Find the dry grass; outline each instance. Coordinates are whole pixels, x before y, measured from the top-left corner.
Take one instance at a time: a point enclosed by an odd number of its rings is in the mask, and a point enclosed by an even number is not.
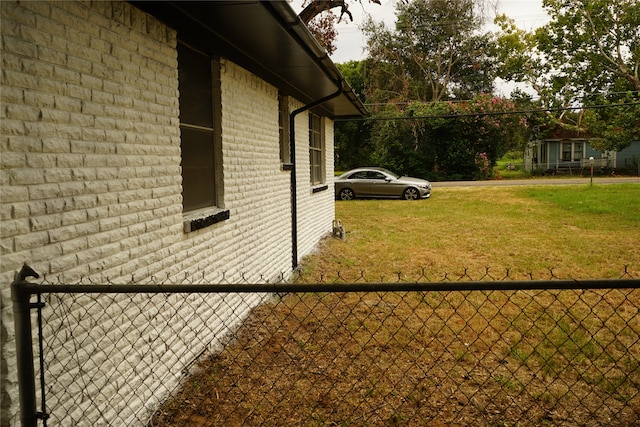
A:
[[[257,307],[226,350],[202,361],[179,394],[160,411],[153,425],[172,426],[363,426],[419,425],[430,426],[574,426],[628,426],[640,422],[640,390],[638,293],[610,292],[603,295],[598,292],[478,293],[447,293],[335,294],[288,295],[275,303]]]
[[[431,426],[628,425],[640,422],[640,296],[637,290],[611,291],[470,292],[337,294],[333,293],[290,295],[256,308],[224,350],[201,362],[182,390],[158,413],[152,425],[234,426],[238,425],[267,426],[363,426],[418,425]],[[337,212],[348,232],[347,240],[326,239],[321,250],[306,260],[302,279],[312,281],[322,275],[323,281],[342,280],[426,279],[439,280],[444,274],[482,276],[489,269],[500,280],[508,268],[510,277],[525,276],[573,278],[619,277],[627,264],[636,270],[640,264],[637,230],[640,218],[612,213],[577,213],[563,205],[543,201],[544,197],[531,198],[526,189],[438,189],[432,200],[417,202],[391,201],[359,201],[337,204]]]

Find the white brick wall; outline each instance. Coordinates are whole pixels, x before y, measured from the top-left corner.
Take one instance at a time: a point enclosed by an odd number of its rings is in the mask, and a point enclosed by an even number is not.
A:
[[[13,321],[9,284],[24,261],[55,282],[126,282],[132,279],[148,282],[151,276],[209,283],[238,280],[242,273],[247,281],[273,278],[291,271],[291,214],[288,172],[281,171],[279,158],[277,89],[223,58],[222,74],[222,135],[225,205],[230,212],[230,219],[195,232],[184,234],[181,200],[180,151],[176,32],[124,2],[0,2],[2,47],[0,150],[0,281],[2,300],[2,366],[8,370],[2,379],[2,426],[17,423],[17,391]],[[297,117],[298,206],[299,258],[306,256],[330,229],[333,216],[333,124],[326,120],[327,191],[312,193],[309,185],[308,118],[305,112]],[[88,354],[74,354],[61,348],[52,369],[61,369],[73,359],[78,366],[88,361]],[[137,406],[143,408],[159,396],[138,395]],[[100,422],[100,413],[87,414],[87,425]],[[108,347],[96,351],[93,357],[110,358]],[[211,334],[221,334],[220,325],[212,325]],[[249,299],[240,313],[259,301]],[[80,422],[74,415],[66,421]]]
[[[318,238],[332,229],[332,222],[335,216],[334,207],[334,171],[333,160],[334,156],[333,145],[333,122],[326,118],[324,119],[325,151],[325,158],[327,162],[325,166],[325,183],[328,189],[314,193],[310,181],[309,144],[308,136],[309,132],[307,115],[297,118],[296,125],[296,138],[298,142],[296,155],[298,182],[297,192],[298,196],[298,238],[299,242],[298,253],[300,259],[312,252],[318,243]]]

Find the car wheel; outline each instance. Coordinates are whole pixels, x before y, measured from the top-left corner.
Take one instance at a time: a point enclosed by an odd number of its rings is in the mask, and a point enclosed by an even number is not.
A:
[[[408,187],[403,193],[403,198],[406,200],[417,200],[419,197],[419,192],[416,188],[412,187]]]
[[[339,193],[339,198],[342,200],[351,200],[355,199],[355,193],[349,188],[343,188]]]

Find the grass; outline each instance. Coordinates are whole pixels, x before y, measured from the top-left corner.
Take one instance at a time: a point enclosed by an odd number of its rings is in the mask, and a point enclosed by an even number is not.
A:
[[[569,211],[581,215],[588,215],[597,222],[607,221],[614,218],[631,225],[640,225],[640,194],[638,186],[633,184],[625,185],[562,187],[564,188],[552,187],[548,189],[540,187],[527,188],[526,195],[553,205],[560,207],[565,211]]]
[[[313,281],[321,275],[332,277],[339,273],[346,281],[364,276],[369,281],[393,281],[399,278],[410,280],[418,278],[424,273],[430,280],[467,274],[478,280],[488,270],[490,275],[501,279],[509,269],[509,277],[543,279],[552,277],[567,278],[616,278],[622,276],[626,264],[636,270],[640,268],[640,249],[638,244],[640,229],[640,186],[633,184],[578,186],[449,188],[434,189],[432,199],[415,202],[395,200],[360,200],[336,203],[336,218],[340,219],[347,232],[346,240],[327,239],[319,252],[305,259],[302,265],[304,280]]]
[[[523,167],[522,158],[515,158],[517,159],[506,157],[500,160],[499,159],[493,170],[493,179],[522,179],[531,177],[531,172],[525,171]]]
[[[254,309],[229,346],[199,363],[197,372],[155,418],[153,425],[386,425],[627,425],[638,421],[640,402],[639,325],[637,293],[617,291],[549,291],[530,292],[328,293],[289,294]],[[305,259],[302,279],[311,281],[320,276],[349,281],[391,279],[440,279],[445,274],[479,276],[489,273],[501,280],[509,267],[509,275],[580,277],[590,278],[619,277],[627,264],[637,279],[640,259],[638,244],[640,185],[591,187],[436,189],[430,201],[353,201],[336,203],[336,213],[349,232],[346,240],[326,239],[321,250]]]

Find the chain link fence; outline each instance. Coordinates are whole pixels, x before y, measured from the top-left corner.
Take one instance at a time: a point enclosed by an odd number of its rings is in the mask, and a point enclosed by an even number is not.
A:
[[[258,283],[178,284],[152,279],[150,283],[110,284],[14,283],[14,292],[27,295],[35,369],[31,374],[40,383],[33,401],[33,418],[43,425],[237,426],[332,425],[359,426],[418,425],[513,426],[546,425],[625,426],[640,425],[640,281],[626,266],[621,278],[612,280],[563,280],[551,272],[538,281],[531,274],[522,281],[507,274],[443,274],[432,280],[423,271],[415,279],[398,274],[396,281],[381,283],[368,280],[364,272],[358,278],[320,277],[312,283]]]

